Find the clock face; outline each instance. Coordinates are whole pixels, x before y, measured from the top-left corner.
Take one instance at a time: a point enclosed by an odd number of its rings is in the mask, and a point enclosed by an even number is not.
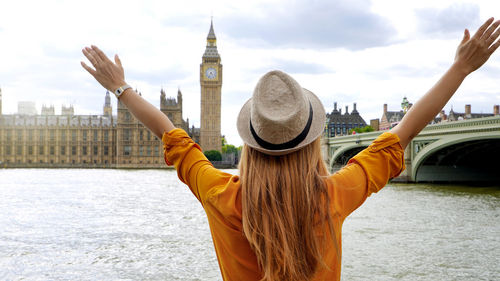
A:
[[[217,73],[216,69],[211,67],[206,69],[205,74],[208,79],[214,79],[216,77]]]

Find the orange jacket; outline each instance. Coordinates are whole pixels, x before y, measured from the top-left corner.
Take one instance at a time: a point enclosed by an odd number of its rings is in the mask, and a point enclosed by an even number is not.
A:
[[[201,151],[200,147],[190,139],[188,135],[182,129],[175,129],[163,135],[164,153],[165,160],[168,165],[175,165],[180,180],[188,186],[196,197],[201,203],[207,215],[212,237],[222,276],[224,280],[259,280],[263,277],[258,267],[256,257],[243,233],[242,227],[241,194],[239,176],[226,173],[214,168]],[[389,179],[398,176],[404,169],[403,151],[397,135],[385,132],[381,135],[367,148],[352,158],[346,166],[338,172],[325,179],[327,184],[332,205],[331,214],[333,214],[334,227],[339,245],[341,250],[341,230],[344,219],[353,211],[360,206],[371,193],[379,191],[386,184]],[[341,261],[335,250],[334,242],[330,238],[331,244],[325,245],[326,253],[324,260],[330,269],[319,269],[315,276],[314,280],[340,280]],[[319,229],[318,234],[326,233]]]

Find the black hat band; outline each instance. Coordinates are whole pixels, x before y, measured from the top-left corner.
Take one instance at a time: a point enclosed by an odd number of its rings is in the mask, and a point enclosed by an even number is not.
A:
[[[250,119],[250,130],[254,138],[259,145],[263,148],[270,150],[281,150],[293,148],[303,141],[307,136],[309,132],[312,123],[313,115],[313,109],[311,104],[309,101],[310,109],[308,120],[306,125],[302,132],[298,136],[291,140],[287,142],[279,144],[274,144],[266,141],[259,137],[253,128],[251,118]]]

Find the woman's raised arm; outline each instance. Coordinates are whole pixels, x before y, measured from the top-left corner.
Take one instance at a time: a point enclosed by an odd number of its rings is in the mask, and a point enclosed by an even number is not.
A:
[[[84,54],[96,70],[86,65],[82,60],[81,64],[103,87],[112,92],[122,86],[127,85],[124,78],[124,70],[118,55],[115,55],[115,64],[99,49],[95,46],[86,47],[82,50]],[[161,138],[163,133],[174,129],[175,127],[168,117],[150,103],[145,100],[132,89],[128,88],[121,94],[120,99],[134,116],[148,128],[157,136]]]
[[[500,45],[500,40],[497,40],[500,34],[500,29],[496,29],[500,25],[500,21],[493,22],[494,18],[489,18],[477,31],[471,39],[469,31],[465,29],[463,39],[459,45],[456,54],[454,63],[436,84],[420,99],[410,109],[398,125],[390,131],[399,136],[401,144],[404,149],[408,144],[442,109],[458,88],[467,75],[474,71],[483,65],[491,55]]]

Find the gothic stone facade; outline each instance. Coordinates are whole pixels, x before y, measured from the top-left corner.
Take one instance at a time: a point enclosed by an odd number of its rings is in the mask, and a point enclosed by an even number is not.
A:
[[[348,107],[346,106],[344,115],[342,114],[342,110],[337,108],[337,102],[334,102],[334,108],[332,112],[326,114],[326,118],[325,135],[329,137],[348,135],[350,129],[361,128],[367,125],[363,118],[360,115],[356,108],[356,103],[353,104],[353,109],[350,114],[348,111]]]
[[[106,93],[103,115],[73,115],[73,110],[62,110],[63,115],[55,115],[52,107],[46,107],[42,108],[43,115],[0,115],[0,167],[52,167],[107,168],[153,168],[164,167],[162,142],[145,127],[118,101],[118,112],[117,116],[110,115],[112,111],[109,93]],[[160,98],[160,110],[171,118],[176,127],[182,128],[190,133],[195,130],[188,130],[189,124],[182,119],[182,95],[179,90],[177,99],[166,99],[163,89]]]
[[[429,124],[434,124],[444,122],[458,121],[462,120],[496,116],[500,114],[499,109],[499,105],[493,105],[493,113],[472,113],[470,104],[465,104],[465,110],[463,113],[455,112],[452,108],[447,116],[444,110],[440,111],[439,117],[435,117]],[[387,104],[383,104],[383,112],[382,116],[380,120],[379,130],[387,130],[392,128],[398,124],[402,119],[406,113],[403,109],[399,111],[388,111]],[[411,108],[411,103],[410,106],[408,109]]]

